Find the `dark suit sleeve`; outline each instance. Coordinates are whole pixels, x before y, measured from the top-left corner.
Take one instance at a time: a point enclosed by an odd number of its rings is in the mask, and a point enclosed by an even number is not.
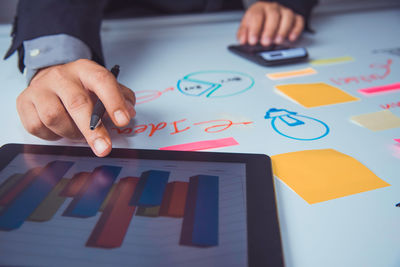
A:
[[[296,13],[301,15],[308,21],[313,7],[318,3],[318,0],[280,0],[277,2],[279,2],[283,5],[290,8],[291,9]]]
[[[20,0],[18,4],[16,17],[14,23],[11,35],[13,37],[11,46],[5,56],[5,60],[17,50],[19,55],[19,68],[22,72],[24,68],[23,60],[24,56],[23,41],[30,40],[38,37],[63,33],[73,36],[81,40],[91,49],[93,59],[100,64],[104,65],[104,61],[102,51],[100,37],[100,29],[103,16],[103,11],[107,1],[103,0]]]

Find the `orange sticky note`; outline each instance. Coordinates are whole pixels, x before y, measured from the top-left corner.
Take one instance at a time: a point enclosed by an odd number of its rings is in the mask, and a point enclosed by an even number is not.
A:
[[[304,68],[306,69],[301,69],[283,72],[270,73],[266,74],[267,77],[272,80],[284,79],[289,78],[303,76],[307,75],[316,74],[317,72],[315,69],[311,68]]]
[[[336,87],[320,82],[322,83],[297,84],[293,84],[279,85],[275,86],[279,91],[287,96],[299,104],[303,106],[308,108],[341,103],[349,102],[354,101],[358,101],[359,99]]]
[[[318,150],[308,150],[288,153],[276,155],[271,157],[274,174],[310,204],[313,204],[380,188],[390,186],[389,184],[378,177],[370,170],[357,160],[347,155],[332,149],[322,149]]]

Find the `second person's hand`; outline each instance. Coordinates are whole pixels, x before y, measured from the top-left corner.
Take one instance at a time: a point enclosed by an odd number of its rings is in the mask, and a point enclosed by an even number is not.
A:
[[[96,155],[102,157],[108,155],[112,146],[110,136],[102,123],[92,131],[89,126],[95,99],[95,95],[102,101],[108,114],[115,125],[119,127],[126,126],[136,114],[134,107],[135,97],[133,91],[123,85],[118,83],[114,76],[105,68],[90,60],[82,59],[70,63],[48,67],[41,70],[36,74],[27,88],[17,97],[17,109],[23,125],[27,131],[36,136],[48,140],[56,140],[63,137],[75,140],[84,138]]]
[[[303,16],[297,14],[290,9],[275,2],[256,2],[248,8],[242,19],[241,23],[237,32],[237,38],[241,44],[248,44],[253,45],[260,43],[265,46],[268,46],[272,44],[282,44],[286,39],[292,42],[298,39],[304,28],[305,22]]]

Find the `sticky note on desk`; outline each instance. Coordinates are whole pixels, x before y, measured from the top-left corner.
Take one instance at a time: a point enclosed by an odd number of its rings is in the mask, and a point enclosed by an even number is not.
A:
[[[284,79],[296,77],[309,75],[316,74],[317,72],[315,69],[311,68],[304,68],[306,69],[301,69],[283,72],[269,73],[265,75],[269,78],[269,79],[274,80]]]
[[[379,131],[393,128],[397,128],[400,127],[400,118],[392,113],[390,110],[382,110],[384,111],[380,111],[372,113],[365,114],[354,116],[351,117],[350,120],[358,125],[369,129],[373,131]]]
[[[342,63],[352,61],[354,61],[354,58],[349,56],[342,56],[344,57],[329,58],[323,59],[319,59],[310,61],[311,64],[314,65],[326,65]]]
[[[321,82],[321,83],[294,84],[279,85],[275,86],[277,90],[299,104],[307,108],[329,105],[348,102],[354,101],[358,101],[360,98],[355,97],[336,87]]]
[[[318,150],[308,150],[288,153],[276,155],[271,157],[273,170],[274,174],[301,197],[310,204],[313,204],[359,193],[389,186],[389,184],[381,179],[361,163],[352,157],[332,149],[320,149]]]

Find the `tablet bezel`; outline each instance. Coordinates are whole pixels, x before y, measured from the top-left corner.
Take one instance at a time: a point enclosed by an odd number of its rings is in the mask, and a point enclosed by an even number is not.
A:
[[[162,160],[187,161],[219,162],[232,163],[244,163],[246,166],[246,198],[247,220],[247,232],[248,266],[284,266],[283,256],[277,211],[274,187],[274,183],[270,159],[267,155],[259,154],[230,153],[216,152],[199,152],[177,151],[130,149],[114,148],[107,157],[114,158],[120,158]],[[18,144],[6,144],[0,148],[0,171],[8,165],[18,154],[24,153],[89,157],[96,157],[88,147]]]

